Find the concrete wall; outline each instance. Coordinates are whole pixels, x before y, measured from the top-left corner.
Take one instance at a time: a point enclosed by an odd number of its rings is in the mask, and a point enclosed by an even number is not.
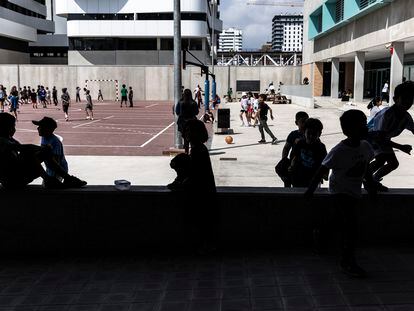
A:
[[[160,50],[148,51],[119,51],[68,51],[68,64],[73,66],[84,65],[145,65],[149,66],[154,65],[171,65],[174,63],[173,58],[173,51],[164,51]],[[211,60],[207,51],[191,51],[199,60],[206,64],[210,64]],[[188,61],[196,61],[189,55]]]
[[[38,187],[31,187],[21,191],[7,191],[0,189],[2,204],[0,211],[1,244],[0,253],[9,255],[26,253],[49,254],[97,253],[116,254],[123,252],[141,253],[145,246],[167,251],[181,247],[190,247],[197,244],[200,228],[199,219],[212,214],[212,218],[208,222],[208,229],[216,228],[217,243],[219,247],[226,248],[252,249],[260,247],[275,249],[302,246],[309,247],[312,243],[312,228],[316,219],[323,219],[324,224],[329,224],[325,235],[335,237],[335,228],[340,226],[332,217],[334,205],[332,198],[325,190],[317,194],[311,204],[305,202],[302,190],[267,188],[219,188],[216,203],[211,195],[206,202],[200,201],[195,205],[182,193],[172,193],[164,187],[136,187],[126,192],[117,191],[112,187],[89,187],[80,190],[48,191]],[[400,243],[414,243],[414,210],[412,206],[414,195],[412,190],[401,191],[393,190],[388,193],[380,195],[374,203],[367,196],[363,197],[357,210],[359,215],[359,241],[366,246],[378,245],[394,247]],[[335,245],[334,237],[330,245]],[[203,215],[204,207],[208,212]]]
[[[56,86],[59,90],[66,86],[73,97],[77,85],[83,88],[86,80],[103,79],[119,80],[120,85],[125,84],[134,88],[136,100],[173,100],[173,66],[67,66],[39,65],[10,65],[0,66],[1,82],[8,88],[13,85],[30,86],[44,85],[50,87]],[[301,78],[301,67],[215,67],[217,86],[217,93],[221,96],[226,95],[229,85],[235,92],[237,80],[260,80],[262,92],[266,89],[272,80],[276,86],[281,81],[285,84],[291,85],[300,84]],[[185,88],[194,89],[198,83],[204,89],[205,76],[201,77],[201,70],[197,67],[188,67],[183,72],[183,84]],[[97,99],[97,90],[102,88],[104,99],[115,100],[115,83],[105,82],[90,82],[88,86],[91,90],[92,97]],[[18,83],[18,69],[20,73],[20,83]]]
[[[281,87],[281,94],[286,96],[287,98],[292,100],[292,104],[312,109],[314,108],[314,100],[312,96],[313,89],[311,84],[309,85],[285,85]]]
[[[29,53],[26,53],[8,50],[0,49],[0,64],[17,64],[15,63],[24,64],[29,64],[30,62],[30,57]]]

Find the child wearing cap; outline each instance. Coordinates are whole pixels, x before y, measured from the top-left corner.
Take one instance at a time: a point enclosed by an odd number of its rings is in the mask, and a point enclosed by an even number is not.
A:
[[[69,175],[55,160],[50,148],[35,145],[25,144],[21,144],[13,138],[16,131],[16,119],[11,114],[5,113],[0,113],[0,183],[3,187],[11,189],[22,188],[26,186],[37,178],[41,177],[44,182],[44,187],[49,189],[78,188],[85,186],[87,183],[74,176]],[[49,176],[43,168],[42,163],[53,169],[58,175],[63,177],[63,182],[56,178]]]
[[[54,133],[55,129],[57,128],[57,124],[55,120],[49,117],[45,117],[39,121],[32,121],[33,124],[38,126],[38,132],[41,139],[41,147],[48,147],[52,150],[53,158],[67,174],[68,172],[68,165],[64,153],[63,145],[61,141]],[[58,178],[59,180],[63,179],[63,176],[59,176],[59,174],[55,171],[46,162],[46,172],[49,176]]]

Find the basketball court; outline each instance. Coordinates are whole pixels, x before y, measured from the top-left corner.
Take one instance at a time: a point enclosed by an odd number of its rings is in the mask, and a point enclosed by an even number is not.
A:
[[[46,115],[58,121],[58,127],[55,133],[63,138],[66,155],[126,156],[161,156],[162,152],[174,146],[174,117],[172,113],[172,102],[163,101],[143,102],[134,102],[134,108],[120,108],[120,102],[110,101],[100,102],[94,101],[94,120],[86,120],[85,107],[85,100],[81,103],[72,103],[69,112],[70,121],[65,123],[64,114],[60,105],[56,107],[50,104],[46,109],[40,107],[36,110],[30,105],[24,105],[20,107],[20,111],[15,138],[22,143],[28,143],[39,144],[40,138],[37,133],[37,127],[30,122],[34,120],[39,120]]]

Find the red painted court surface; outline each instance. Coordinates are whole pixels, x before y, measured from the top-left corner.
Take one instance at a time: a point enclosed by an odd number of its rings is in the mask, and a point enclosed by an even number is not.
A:
[[[15,138],[22,143],[28,143],[39,144],[40,138],[37,133],[37,127],[31,123],[31,120],[39,120],[46,115],[58,121],[58,127],[55,133],[63,138],[64,147],[66,155],[95,155],[118,156],[161,156],[163,151],[167,150],[174,145],[174,127],[172,111],[172,102],[162,102],[158,101],[148,102],[135,102],[133,108],[120,108],[120,104],[116,102],[94,102],[94,120],[86,120],[85,107],[85,100],[81,103],[72,103],[69,113],[70,122],[65,122],[64,114],[60,106],[50,106],[46,109],[39,107],[36,111],[29,105],[20,106],[20,111]]]

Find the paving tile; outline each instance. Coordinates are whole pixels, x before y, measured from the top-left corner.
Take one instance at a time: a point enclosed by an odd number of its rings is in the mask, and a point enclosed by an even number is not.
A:
[[[105,299],[104,302],[107,303],[122,303],[131,302],[134,300],[135,294],[134,292],[129,292],[127,293],[110,293],[105,295]]]
[[[130,307],[129,311],[155,311],[158,305],[155,303],[133,303],[135,304],[131,304]]]
[[[266,278],[261,277],[257,278],[258,277],[253,277],[251,281],[252,286],[273,286],[277,283],[276,282],[275,278],[271,277],[264,277]]]
[[[136,302],[155,302],[160,300],[163,294],[163,292],[162,291],[154,290],[144,290],[142,291],[137,291],[135,295],[134,300]]]
[[[227,300],[232,299],[236,299],[245,298],[249,296],[249,292],[247,288],[243,287],[234,287],[232,288],[227,288],[223,289],[222,294],[222,299]]]
[[[260,298],[273,297],[280,296],[277,288],[276,287],[264,286],[262,287],[253,287],[251,290],[252,297],[256,298]]]
[[[0,296],[0,307],[9,307],[17,305],[22,299],[22,297],[16,296]]]
[[[308,291],[306,287],[303,285],[282,285],[279,287],[282,296],[295,296],[308,295]]]
[[[167,303],[162,303],[161,308],[160,306],[160,311],[187,311],[189,308],[189,303],[171,303],[165,302]]]
[[[193,299],[220,299],[221,297],[221,291],[218,289],[198,289],[193,292]]]
[[[399,293],[381,293],[377,294],[381,302],[385,305],[409,304],[414,304],[414,293],[410,292],[401,292]]]
[[[174,281],[169,281],[167,286],[167,290],[179,290],[192,289],[194,286],[194,281],[192,280],[172,280]]]
[[[166,291],[165,295],[163,299],[165,301],[172,301],[181,302],[190,300],[192,297],[192,291],[190,290],[177,290],[175,291]]]
[[[387,311],[414,311],[414,304],[410,304],[412,305],[387,305],[386,308]]]
[[[130,306],[129,304],[110,304],[106,305],[102,305],[99,311],[128,311]]]
[[[218,300],[206,300],[204,301],[193,301],[190,306],[190,311],[220,311],[220,301]]]
[[[194,287],[197,288],[219,288],[221,287],[221,283],[220,280],[197,280],[199,281],[195,281]]]
[[[255,298],[252,300],[253,310],[257,311],[262,310],[282,310],[283,308],[283,304],[281,298]]]
[[[376,305],[381,304],[379,300],[375,295],[367,293],[368,294],[346,294],[344,295],[345,299],[349,305],[353,306],[364,305]]]
[[[22,300],[20,303],[21,306],[27,306],[40,305],[44,303],[48,298],[50,296],[46,295],[29,295],[27,296],[22,298]]]
[[[85,293],[80,295],[76,303],[81,304],[87,304],[91,303],[92,304],[97,303],[101,303],[103,302],[105,298],[105,294],[95,293],[97,294],[91,293]]]
[[[282,297],[282,298],[285,308],[290,309],[301,309],[301,310],[305,309],[309,309],[313,308],[313,303],[311,297],[307,296],[292,296],[290,297]]]
[[[324,295],[322,296],[313,296],[315,306],[319,308],[326,307],[331,307],[343,306],[347,305],[343,298],[342,295]]]
[[[253,309],[252,308],[248,300],[246,299],[242,299],[238,300],[232,300],[222,301],[221,307],[221,311],[250,311]]]

